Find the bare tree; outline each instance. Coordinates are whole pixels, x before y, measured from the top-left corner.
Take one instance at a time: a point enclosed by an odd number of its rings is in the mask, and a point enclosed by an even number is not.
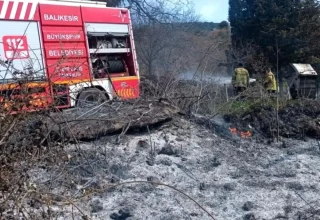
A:
[[[149,20],[160,22],[178,21],[181,15],[185,14],[183,10],[187,8],[192,8],[192,0],[91,0],[93,1],[106,2],[107,7],[124,7],[129,8],[134,18],[144,21]]]

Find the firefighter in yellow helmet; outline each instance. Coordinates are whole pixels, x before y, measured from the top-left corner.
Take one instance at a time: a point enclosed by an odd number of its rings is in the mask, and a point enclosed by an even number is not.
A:
[[[270,94],[275,93],[277,89],[276,81],[275,77],[270,68],[269,67],[266,71],[266,73],[264,81],[263,80],[264,87],[267,91]]]
[[[234,88],[236,95],[244,91],[248,88],[249,84],[249,72],[244,68],[242,63],[240,63],[236,69],[235,68],[234,73],[232,77],[232,84]]]

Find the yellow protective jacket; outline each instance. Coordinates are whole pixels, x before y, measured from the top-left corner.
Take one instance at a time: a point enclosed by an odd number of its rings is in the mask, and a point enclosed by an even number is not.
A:
[[[271,90],[276,91],[277,89],[276,80],[274,74],[271,72],[269,72],[266,77],[264,81],[264,86],[266,90]]]
[[[240,67],[241,68],[236,68],[233,75],[232,79],[232,83],[234,87],[242,87],[247,88],[249,84],[249,75],[248,71],[244,68]]]

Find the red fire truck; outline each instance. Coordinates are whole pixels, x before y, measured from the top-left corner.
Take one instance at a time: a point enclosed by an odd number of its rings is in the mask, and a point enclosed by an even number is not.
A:
[[[77,106],[82,107],[89,103],[99,103],[118,97],[122,99],[133,99],[139,97],[139,73],[132,28],[130,13],[127,8],[107,8],[106,3],[80,0],[0,0],[0,104],[11,111],[32,110],[51,107],[60,108],[67,108]]]

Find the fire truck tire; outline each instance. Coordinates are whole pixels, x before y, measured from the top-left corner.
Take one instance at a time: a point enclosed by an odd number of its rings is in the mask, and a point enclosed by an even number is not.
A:
[[[102,104],[104,102],[108,99],[105,93],[102,91],[96,88],[90,88],[83,90],[80,94],[77,100],[77,107],[82,108],[91,106],[96,105]]]

